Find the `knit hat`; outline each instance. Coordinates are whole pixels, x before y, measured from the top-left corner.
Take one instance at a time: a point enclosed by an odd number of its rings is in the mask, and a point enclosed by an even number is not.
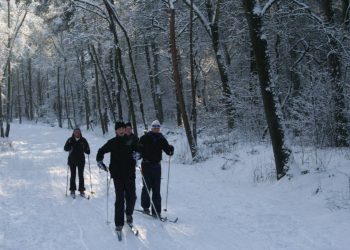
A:
[[[154,120],[151,124],[151,127],[154,128],[160,128],[161,126],[160,122],[158,120]]]
[[[73,131],[79,130],[80,132],[80,130],[79,126],[75,126]]]
[[[116,130],[123,127],[124,129],[126,127],[124,122],[122,121],[117,121],[115,124],[115,130]]]
[[[131,127],[132,129],[132,125],[131,122],[126,122],[125,125],[127,127]]]

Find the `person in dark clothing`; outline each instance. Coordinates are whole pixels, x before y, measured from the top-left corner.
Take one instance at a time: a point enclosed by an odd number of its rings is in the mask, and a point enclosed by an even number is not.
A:
[[[152,201],[154,205],[156,211],[155,212],[153,206],[151,206],[153,217],[161,216],[161,197],[160,193],[161,181],[161,170],[162,150],[169,156],[173,155],[174,151],[174,147],[170,145],[164,136],[160,132],[160,128],[161,126],[158,120],[154,120],[151,125],[151,131],[150,131],[141,137],[139,142],[141,151],[142,162],[141,163],[142,170],[142,174],[144,178],[143,182],[143,186],[141,194],[141,205],[145,213],[151,214],[149,209],[151,204],[150,199],[148,192],[152,192]]]
[[[133,132],[133,129],[131,123],[132,122],[126,122],[125,125],[126,126],[125,131],[125,135],[128,139],[127,145],[128,144],[130,144],[137,145],[139,141],[138,135],[137,137]],[[133,156],[134,159],[133,164],[135,168],[136,166],[136,159],[137,161],[140,157],[140,154],[138,152],[134,151]]]
[[[70,186],[69,190],[71,191],[71,195],[75,195],[76,185],[76,168],[78,168],[79,187],[78,189],[83,196],[85,190],[84,183],[84,175],[85,157],[84,153],[90,155],[90,148],[88,143],[86,139],[82,135],[81,131],[78,127],[75,128],[71,137],[65,142],[64,150],[69,152],[68,160],[68,164],[70,168],[71,175],[70,180]]]
[[[115,209],[115,220],[116,230],[120,231],[124,224],[124,213],[125,211],[127,222],[128,224],[132,225],[133,221],[132,215],[133,213],[136,199],[135,174],[135,165],[133,157],[133,152],[137,150],[137,141],[131,141],[125,134],[125,122],[118,122],[115,125],[116,135],[117,136],[111,139],[99,149],[96,158],[99,167],[107,171],[107,170],[103,162],[104,154],[110,153],[110,161],[109,170],[111,177],[113,180],[116,194]]]

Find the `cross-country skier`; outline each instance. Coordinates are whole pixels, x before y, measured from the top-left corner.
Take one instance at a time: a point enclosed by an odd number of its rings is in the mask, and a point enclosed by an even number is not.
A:
[[[81,195],[85,195],[84,179],[85,153],[89,155],[90,153],[90,148],[88,143],[86,139],[82,135],[80,128],[76,127],[73,132],[72,136],[65,142],[64,150],[69,152],[68,160],[68,164],[70,168],[71,175],[70,180],[70,186],[69,190],[71,191],[71,195],[75,197],[76,183],[76,170],[78,167],[79,186],[78,190],[79,190]]]
[[[137,149],[137,141],[129,140],[125,133],[125,123],[121,121],[115,123],[116,136],[108,141],[98,151],[96,158],[99,167],[107,171],[107,169],[103,162],[104,154],[110,153],[110,160],[109,169],[111,177],[113,180],[116,194],[115,209],[115,222],[116,230],[120,232],[123,227],[124,223],[124,211],[126,215],[126,220],[128,224],[132,225],[133,221],[133,217],[132,216],[134,209],[136,199],[135,174],[135,162],[133,158],[133,154]]]
[[[151,131],[150,131],[141,137],[139,142],[141,151],[142,163],[141,161],[142,172],[145,182],[143,182],[143,186],[141,194],[141,205],[145,213],[150,214],[150,198],[147,189],[152,193],[152,201],[155,207],[156,211],[151,206],[152,212],[153,217],[161,216],[161,197],[160,193],[161,181],[161,169],[162,151],[171,156],[174,152],[174,147],[168,143],[166,139],[160,131],[161,126],[158,120],[154,120],[151,125]]]

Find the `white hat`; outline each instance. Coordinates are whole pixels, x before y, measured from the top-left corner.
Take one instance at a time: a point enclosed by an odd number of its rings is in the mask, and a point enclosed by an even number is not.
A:
[[[154,120],[151,124],[151,127],[154,128],[160,128],[161,126],[160,122],[158,120]]]

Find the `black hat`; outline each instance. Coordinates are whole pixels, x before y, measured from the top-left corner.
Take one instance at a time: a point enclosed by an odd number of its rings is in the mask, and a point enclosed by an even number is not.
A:
[[[122,121],[117,121],[115,124],[115,130],[117,130],[119,128],[124,127],[125,128],[126,127],[124,122]]]
[[[125,125],[127,127],[131,127],[132,129],[132,125],[131,122],[126,122]]]

